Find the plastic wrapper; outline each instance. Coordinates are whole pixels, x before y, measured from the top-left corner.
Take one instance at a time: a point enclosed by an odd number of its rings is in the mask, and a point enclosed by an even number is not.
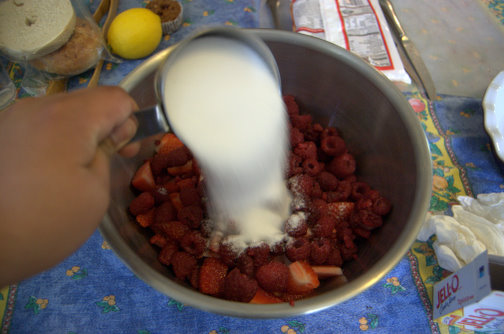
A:
[[[23,38],[29,39],[32,31],[36,40],[37,31],[48,31],[45,35],[52,36],[40,43],[24,43],[29,46],[17,46],[14,39],[16,33],[14,27],[0,33],[0,51],[4,57],[25,67],[25,72],[22,85],[31,95],[38,95],[43,93],[49,81],[69,77],[80,74],[95,67],[100,59],[113,59],[107,49],[105,40],[101,30],[87,7],[82,0],[72,0],[67,3],[74,15],[70,17],[68,10],[64,12],[61,0],[35,0],[4,0],[1,4],[5,16],[13,10],[21,11],[9,22],[15,26],[20,25],[24,31]],[[66,21],[59,24],[51,23],[51,16],[62,11]],[[47,7],[59,5],[55,10]],[[43,15],[49,15],[48,19]],[[29,45],[35,45],[31,49]],[[31,29],[34,25],[36,29]]]
[[[262,0],[260,23],[261,27],[272,27],[284,30],[290,30],[326,40],[354,53],[383,73],[392,81],[410,84],[411,80],[404,68],[403,64],[380,6],[378,0]]]
[[[504,256],[504,193],[491,193],[489,194],[480,194],[475,198],[464,196],[458,198],[460,204],[452,207],[453,216],[429,214],[417,238],[422,241],[428,240],[432,235],[436,235],[437,239],[433,244],[434,249],[440,266],[453,272],[459,269],[471,261],[486,249],[490,255]]]

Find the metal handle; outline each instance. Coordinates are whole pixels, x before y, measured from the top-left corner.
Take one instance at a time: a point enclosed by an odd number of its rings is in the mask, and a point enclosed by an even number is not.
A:
[[[137,141],[153,135],[169,131],[170,127],[161,105],[157,104],[155,106],[135,112],[134,115],[138,122],[137,132],[131,141]]]
[[[391,23],[391,28],[395,30],[397,35],[401,40],[408,39],[408,38],[405,32],[402,27],[392,4],[389,0],[379,0],[380,4],[384,14],[389,22]]]

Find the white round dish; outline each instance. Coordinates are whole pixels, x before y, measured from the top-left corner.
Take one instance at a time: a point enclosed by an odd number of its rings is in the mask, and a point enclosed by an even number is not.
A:
[[[487,132],[491,138],[494,146],[495,151],[500,160],[504,162],[504,71],[501,71],[492,81],[487,89],[483,99],[484,121],[484,125]]]

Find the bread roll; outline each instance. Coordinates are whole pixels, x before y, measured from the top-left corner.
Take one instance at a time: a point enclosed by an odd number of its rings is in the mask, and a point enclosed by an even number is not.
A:
[[[76,22],[76,16],[70,0],[2,0],[0,3],[0,51],[11,58],[20,60],[31,59],[46,55],[58,49],[67,42],[73,33]]]

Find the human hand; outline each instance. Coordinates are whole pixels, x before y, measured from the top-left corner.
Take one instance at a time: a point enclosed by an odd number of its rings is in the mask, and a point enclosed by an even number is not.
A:
[[[130,116],[137,106],[133,99],[119,87],[99,87],[69,93],[52,95],[47,97],[22,99],[0,114],[0,181],[2,192],[0,199],[0,287],[27,277],[56,264],[76,250],[95,230],[105,213],[109,203],[109,155],[129,141],[136,131],[136,122]],[[132,156],[138,151],[138,144],[129,144],[120,150],[123,155]]]

